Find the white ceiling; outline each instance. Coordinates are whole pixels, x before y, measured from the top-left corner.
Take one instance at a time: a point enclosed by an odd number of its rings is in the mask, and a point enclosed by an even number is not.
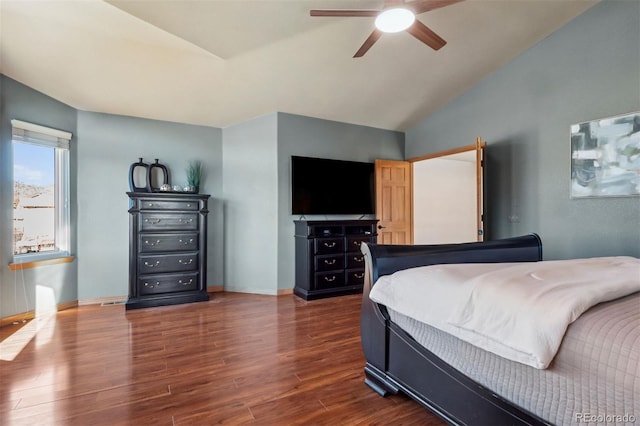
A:
[[[270,112],[279,111],[393,130],[406,130],[495,70],[597,2],[593,0],[469,0],[419,15],[419,19],[449,42],[437,53],[406,33],[385,34],[363,58],[351,58],[373,29],[373,18],[343,18],[309,17],[309,9],[345,8],[376,9],[382,7],[382,0],[112,0],[107,2],[99,0],[0,0],[0,72],[77,109],[220,127],[226,127]]]

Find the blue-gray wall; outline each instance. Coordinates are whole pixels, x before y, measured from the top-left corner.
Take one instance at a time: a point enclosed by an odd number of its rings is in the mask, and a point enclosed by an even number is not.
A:
[[[70,173],[72,194],[76,191],[77,125],[76,110],[56,100],[0,74],[0,260],[0,318],[9,316],[42,308],[41,301],[36,300],[36,287],[41,286],[46,288],[48,293],[53,293],[56,304],[75,301],[78,297],[77,259],[71,263],[14,271],[9,271],[8,266],[13,260],[12,244],[13,232],[13,172],[11,124],[12,118],[74,133],[70,146],[71,169]],[[71,199],[71,234],[70,249],[72,254],[77,254],[77,202]]]
[[[277,204],[278,178],[276,166],[277,152],[277,115],[272,113],[223,129],[223,159],[224,163],[223,178],[224,216],[224,253],[225,257],[224,286],[226,291],[244,292],[275,295],[277,288],[277,266],[278,254],[276,245],[278,237],[277,214]]]
[[[222,129],[114,115],[79,111],[78,116],[78,174],[77,193],[78,215],[78,295],[81,300],[128,295],[128,276],[129,200],[126,194],[129,189],[128,177],[130,165],[142,157],[147,164],[157,159],[169,169],[171,184],[186,185],[185,168],[190,160],[201,160],[203,165],[203,180],[200,186],[200,192],[210,194],[208,222],[208,247],[207,282],[209,286],[222,285],[223,263],[222,244]]]
[[[372,161],[377,158],[403,159],[404,137],[403,133],[283,113],[273,113],[223,129],[223,192],[225,207],[225,290],[276,295],[279,290],[293,289],[294,285],[294,229],[293,220],[299,217],[291,215],[291,188],[290,159],[292,155],[298,155],[358,161]],[[320,216],[316,219],[338,218],[358,219],[350,216]]]
[[[0,318],[36,309],[36,286],[43,286],[52,290],[57,304],[68,302],[117,297],[125,298],[128,293],[128,199],[125,192],[129,191],[128,177],[129,165],[142,157],[149,161],[158,158],[169,168],[172,183],[184,185],[186,181],[185,167],[190,160],[198,159],[203,162],[204,170],[200,192],[213,195],[209,202],[208,266],[208,286],[223,286],[222,147],[222,129],[89,112],[79,111],[0,74],[1,129],[0,135],[0,257],[6,266],[12,262],[12,172],[11,119],[17,119],[72,132],[71,151],[71,253],[77,260],[68,264],[45,266],[13,272],[6,267],[0,268]]]
[[[477,135],[487,140],[488,229],[491,239],[533,232],[542,234],[546,259],[623,254],[640,256],[640,198],[570,200],[569,195],[570,164],[569,125],[587,120],[640,110],[640,1],[604,0],[494,73],[419,124],[403,133],[276,112],[224,129],[197,126],[79,111],[0,75],[0,220],[0,256],[7,265],[11,260],[12,210],[10,119],[15,118],[72,132],[72,192],[77,195],[72,204],[72,250],[78,257],[74,263],[12,273],[4,266],[0,273],[0,318],[35,309],[35,286],[45,280],[61,302],[127,295],[128,248],[127,177],[129,165],[140,157],[150,160],[157,157],[170,168],[174,183],[183,183],[185,164],[195,157],[204,160],[206,176],[201,191],[212,194],[209,241],[209,286],[224,285],[226,290],[275,294],[294,285],[294,244],[290,192],[290,156],[299,155],[362,161],[409,158],[473,143]]]
[[[576,123],[640,110],[640,1],[604,0],[498,70],[477,85],[406,132],[406,157],[410,158],[472,143],[478,135],[487,141],[487,177],[488,231],[492,239],[534,232],[542,236],[545,258],[550,259],[612,255],[640,255],[640,198],[570,199],[570,125]]]
[[[300,217],[291,215],[291,180],[290,159],[292,155],[370,162],[379,159],[402,160],[404,153],[404,133],[375,128],[284,113],[278,113],[278,143],[277,147],[278,175],[278,289],[290,289],[294,287],[295,276],[294,258],[294,220]],[[357,219],[359,216],[317,216],[307,215],[306,219],[330,219],[334,218]]]
[[[64,286],[58,302],[78,300],[82,303],[105,298],[126,297],[128,280],[128,176],[129,166],[141,156],[148,162],[156,158],[169,167],[172,183],[185,183],[184,167],[190,159],[202,159],[206,168],[201,192],[210,193],[208,286],[224,285],[225,290],[269,294],[294,287],[294,245],[290,190],[290,155],[302,155],[372,162],[375,158],[403,159],[404,133],[280,113],[273,113],[224,129],[220,129],[75,110],[3,76],[3,102],[10,104],[12,113],[24,105],[34,113],[29,115],[3,114],[3,120],[7,122],[14,117],[74,132],[72,144],[73,242],[72,249],[78,260],[70,265],[32,269],[21,273],[30,301],[33,297],[36,281],[32,276],[44,271]],[[11,178],[10,125],[3,127],[3,144],[2,159],[8,164],[3,170],[3,222],[2,237],[5,259],[10,260],[11,217],[10,198],[12,193]],[[14,301],[17,293],[10,284],[17,277],[5,270],[2,274],[3,301]],[[25,303],[10,306],[3,302],[3,317],[35,308]],[[66,113],[71,124],[59,119],[60,112],[51,105]]]

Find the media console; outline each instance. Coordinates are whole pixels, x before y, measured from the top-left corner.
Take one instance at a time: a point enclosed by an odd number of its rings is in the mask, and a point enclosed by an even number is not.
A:
[[[357,293],[362,291],[364,279],[364,258],[360,250],[361,242],[375,243],[377,235],[376,228],[377,220],[295,220],[295,284],[294,293],[305,300],[309,300],[347,294]]]

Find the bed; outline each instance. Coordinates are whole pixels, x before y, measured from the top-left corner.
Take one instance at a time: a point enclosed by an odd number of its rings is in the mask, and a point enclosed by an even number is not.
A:
[[[640,416],[640,291],[640,265],[635,258],[607,259],[615,271],[627,268],[632,276],[626,290],[578,313],[576,320],[570,319],[554,357],[537,366],[496,354],[431,324],[426,324],[403,311],[372,301],[371,296],[373,287],[398,274],[420,270],[422,266],[435,265],[440,269],[457,267],[461,263],[465,268],[478,267],[491,269],[504,266],[518,268],[540,267],[552,262],[542,262],[542,244],[539,236],[532,234],[515,238],[475,243],[423,246],[361,245],[366,264],[361,315],[361,336],[365,359],[365,383],[382,396],[403,392],[423,405],[449,423],[456,425],[525,425],[559,424],[634,423]],[[442,298],[442,293],[435,292],[430,303],[414,296],[417,306],[423,303],[434,310],[448,308],[448,301]],[[396,285],[402,281],[394,278]]]

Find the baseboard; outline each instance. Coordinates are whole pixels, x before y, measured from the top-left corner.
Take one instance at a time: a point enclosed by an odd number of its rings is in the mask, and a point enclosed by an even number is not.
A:
[[[87,299],[82,299],[78,301],[78,306],[110,304],[109,305],[115,304],[126,301],[127,296],[112,296],[110,297],[106,297]]]
[[[57,310],[60,311],[80,306],[95,305],[111,305],[120,304],[127,300],[127,296],[112,296],[110,297],[106,297],[87,299],[83,299],[69,302],[65,302],[57,305]],[[30,311],[18,314],[2,318],[0,318],[0,327],[13,324],[12,323],[26,321],[35,318],[35,311]],[[224,286],[221,285],[217,286],[211,286],[207,287],[207,293],[215,293],[224,292]],[[293,294],[293,289],[279,289],[277,292],[277,296],[288,295]]]
[[[25,321],[31,320],[35,318],[35,311],[31,310],[23,313],[17,314],[11,316],[0,318],[0,327],[2,327],[13,324],[17,322],[18,323]],[[65,302],[61,303],[56,306],[57,311],[62,311],[68,309],[74,308],[78,306],[78,301],[73,301],[69,302]]]
[[[294,289],[279,289],[274,293],[258,291],[255,289],[236,288],[232,289],[225,289],[221,287],[221,292],[229,293],[252,294],[256,295],[273,296],[277,296],[290,295],[294,293]]]
[[[83,299],[78,301],[79,306],[91,305],[102,304],[110,304],[108,305],[123,303],[128,299],[128,296],[113,296],[111,297],[105,297],[89,299]],[[206,288],[208,293],[223,292],[224,290],[223,286],[210,286]]]

